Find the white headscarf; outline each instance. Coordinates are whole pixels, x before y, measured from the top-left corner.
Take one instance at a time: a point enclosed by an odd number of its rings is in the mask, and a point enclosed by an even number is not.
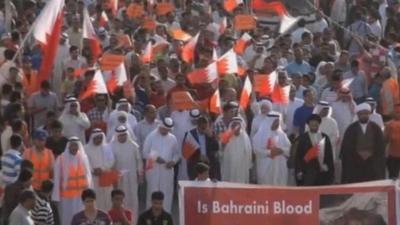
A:
[[[90,150],[98,151],[97,150],[104,152],[103,153],[104,159],[107,160],[114,160],[114,155],[113,157],[112,151],[108,151],[106,147],[107,146],[106,137],[104,133],[101,129],[95,128],[97,129],[93,129],[90,136],[89,141],[85,146],[85,150],[87,155],[90,148]],[[102,138],[102,142],[100,145],[96,145],[93,143],[94,139],[95,138],[99,136],[103,137]]]
[[[136,140],[136,137],[130,124],[129,118],[129,114],[127,112],[123,111],[115,111],[115,114],[113,111],[112,118],[111,116],[107,126],[108,128],[107,136],[107,140],[111,140],[115,133],[117,128],[122,125],[123,126],[125,126],[129,133],[132,139]],[[122,124],[119,120],[120,117],[125,117],[125,122],[123,123]]]
[[[280,113],[276,112],[270,112],[265,120],[263,120],[262,125],[261,123],[260,127],[256,133],[253,138],[253,142],[254,148],[259,149],[264,149],[266,148],[268,139],[273,136],[280,133],[284,134],[281,124],[282,124],[282,117]],[[276,131],[271,130],[271,127],[273,123],[273,122],[278,119],[279,119],[280,122],[278,127]]]
[[[65,99],[65,103],[64,108],[60,117],[60,119],[61,121],[63,117],[64,118],[69,115],[71,115],[70,111],[71,107],[71,105],[75,103],[77,105],[77,109],[78,113],[81,113],[81,107],[79,101],[74,97],[68,97]]]
[[[328,108],[328,113],[326,117],[331,117],[332,113],[332,108],[329,103],[329,102],[324,101],[320,101],[315,107],[313,111],[313,114],[317,114],[319,115],[322,110],[326,108]],[[321,119],[323,119],[322,117]]]
[[[110,144],[117,145],[132,144],[138,146],[134,139],[133,140],[129,131],[126,126],[122,125],[120,125],[114,130],[114,134],[111,139]],[[118,135],[120,135],[121,134],[126,134],[127,136],[127,141],[124,143],[120,143],[118,140]]]

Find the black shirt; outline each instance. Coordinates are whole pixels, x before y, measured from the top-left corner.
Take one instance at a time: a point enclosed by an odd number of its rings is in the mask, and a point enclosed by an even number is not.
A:
[[[62,138],[57,140],[50,136],[50,137],[47,138],[46,144],[46,148],[50,149],[53,153],[55,158],[62,154],[64,151],[66,147],[68,140],[66,137],[62,137]]]
[[[172,218],[170,214],[164,211],[162,212],[160,216],[156,218],[152,213],[152,210],[150,209],[140,215],[138,221],[137,225],[173,225],[173,223]]]

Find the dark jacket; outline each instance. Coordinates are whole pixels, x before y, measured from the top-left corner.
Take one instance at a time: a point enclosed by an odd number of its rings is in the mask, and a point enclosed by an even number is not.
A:
[[[308,162],[305,161],[304,158],[308,150],[313,147],[312,143],[309,136],[309,132],[306,132],[299,137],[298,142],[295,159],[295,171],[297,184],[300,186],[307,186],[328,185],[333,183],[334,179],[334,167],[332,147],[329,138],[326,134],[322,133],[322,137],[325,138],[325,148],[324,163],[328,167],[328,171],[323,171],[320,166],[318,159],[314,159]],[[303,174],[301,178],[297,177],[299,173]]]
[[[208,163],[210,167],[210,178],[220,180],[221,178],[220,168],[220,164],[218,158],[219,143],[218,142],[216,138],[205,135],[206,155],[209,161],[205,163]],[[190,179],[193,180],[196,178],[196,172],[195,167],[197,163],[201,161],[201,153],[199,148],[187,161],[187,165],[188,173]],[[195,128],[191,130],[186,133],[184,137],[182,145],[184,142],[185,144],[185,140],[189,132],[190,132],[199,145],[200,145],[199,136],[197,128]]]

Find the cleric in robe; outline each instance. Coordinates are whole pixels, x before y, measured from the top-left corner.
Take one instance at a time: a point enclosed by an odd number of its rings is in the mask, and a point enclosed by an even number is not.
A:
[[[298,186],[306,186],[329,185],[333,183],[334,179],[334,167],[332,147],[329,136],[321,132],[319,128],[321,122],[321,118],[318,114],[313,114],[307,119],[307,124],[309,128],[309,131],[299,136],[298,144],[296,152],[295,167],[296,178]]]
[[[370,122],[369,118],[371,111],[370,105],[366,103],[361,104],[356,106],[356,111],[358,120],[350,125],[347,129],[343,137],[340,156],[342,160],[342,183],[350,183],[361,182],[385,179],[385,149],[383,133],[381,129],[376,123]]]

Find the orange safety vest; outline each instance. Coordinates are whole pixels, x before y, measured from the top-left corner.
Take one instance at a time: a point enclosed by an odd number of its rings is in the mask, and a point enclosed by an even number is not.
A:
[[[86,171],[84,166],[80,159],[79,158],[77,166],[69,165],[68,171],[69,169],[68,179],[65,184],[63,183],[60,187],[60,192],[61,197],[66,198],[75,198],[81,196],[82,191],[88,188],[88,183],[86,175]],[[64,167],[63,162],[63,157],[62,155],[60,159],[61,169],[61,178],[63,175],[63,171],[62,171]],[[61,180],[63,181],[63,177]]]
[[[40,153],[38,153],[31,149],[26,149],[24,154],[24,158],[29,160],[33,163],[34,167],[32,183],[32,185],[36,190],[40,190],[42,182],[46,180],[51,178],[51,175],[53,167],[54,159],[53,161],[52,153],[50,150],[46,149],[43,150],[43,155],[39,156]]]
[[[390,115],[394,112],[390,112],[389,109],[389,104],[386,100],[384,94],[385,91],[390,91],[391,94],[393,99],[393,109],[396,104],[400,103],[399,92],[399,88],[398,84],[396,80],[392,78],[387,79],[389,80],[384,81],[381,90],[381,94],[380,98],[381,98],[382,111],[382,115]]]
[[[24,72],[23,77],[22,83],[28,97],[29,96],[30,96],[35,92],[40,90],[40,85],[38,77],[37,71],[33,70],[31,70],[29,81],[26,74]]]

